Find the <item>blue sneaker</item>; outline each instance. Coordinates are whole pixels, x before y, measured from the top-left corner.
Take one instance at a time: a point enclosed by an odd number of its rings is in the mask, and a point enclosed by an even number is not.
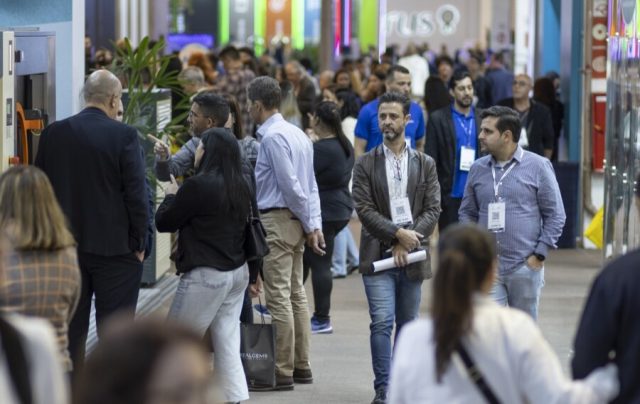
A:
[[[334,331],[333,330],[330,320],[322,321],[317,320],[315,316],[314,315],[311,319],[311,330],[312,334],[330,334]]]
[[[260,304],[256,304],[253,306],[254,310],[258,315],[263,316],[266,318],[271,318],[271,315],[269,311],[265,305]]]

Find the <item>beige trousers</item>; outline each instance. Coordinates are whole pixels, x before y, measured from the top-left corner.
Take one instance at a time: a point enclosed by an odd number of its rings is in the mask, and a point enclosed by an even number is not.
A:
[[[272,321],[276,328],[276,375],[292,377],[294,369],[310,369],[309,354],[310,320],[306,294],[303,283],[303,255],[305,238],[303,229],[299,220],[292,219],[293,215],[289,210],[274,210],[261,215],[261,219],[267,233],[267,240],[270,250],[269,256],[265,257],[263,265],[264,287],[267,307],[271,313]]]

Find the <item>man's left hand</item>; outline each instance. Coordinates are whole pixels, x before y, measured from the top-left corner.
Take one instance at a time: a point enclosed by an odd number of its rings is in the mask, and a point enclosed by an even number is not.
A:
[[[527,262],[527,266],[528,266],[533,269],[538,270],[542,269],[544,265],[544,262],[539,260],[536,256],[532,254],[528,257]]]
[[[408,264],[408,250],[402,244],[398,243],[398,244],[394,245],[392,249],[392,253],[394,260],[395,266],[399,268],[404,267]]]

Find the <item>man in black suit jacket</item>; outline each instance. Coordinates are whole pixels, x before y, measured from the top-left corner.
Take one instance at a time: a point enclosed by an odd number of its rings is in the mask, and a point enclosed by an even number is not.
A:
[[[42,133],[35,162],[48,176],[78,244],[78,256],[82,277],[82,290],[78,307],[69,327],[70,352],[75,366],[82,366],[88,329],[92,297],[95,293],[96,318],[99,336],[105,319],[115,311],[123,311],[133,317],[138,297],[148,220],[148,202],[145,187],[145,171],[137,132],[134,128],[115,121],[123,88],[119,81],[111,72],[100,70],[89,75],[82,92],[87,107],[76,115],[51,124]]]
[[[479,148],[478,135],[481,125],[480,110],[473,107],[474,87],[469,72],[460,71],[455,73],[449,83],[449,91],[454,101],[450,108],[443,108],[433,111],[429,116],[426,135],[425,152],[435,160],[437,173],[441,192],[441,205],[442,211],[439,218],[439,231],[444,230],[448,225],[458,222],[458,211],[461,204],[467,177],[471,165],[479,156]]]
[[[520,144],[527,150],[550,159],[552,157],[555,137],[552,117],[550,109],[546,106],[529,98],[529,95],[533,87],[531,78],[525,74],[520,74],[515,77],[513,84],[513,97],[500,100],[497,105],[504,106],[514,109],[520,116],[522,127],[525,132],[528,145]],[[521,135],[521,140],[525,137]]]

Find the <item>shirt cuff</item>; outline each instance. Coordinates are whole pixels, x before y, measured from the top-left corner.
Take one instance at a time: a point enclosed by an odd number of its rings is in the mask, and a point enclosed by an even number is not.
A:
[[[534,253],[542,255],[546,257],[548,256],[548,251],[549,247],[544,243],[540,241],[534,250]]]

